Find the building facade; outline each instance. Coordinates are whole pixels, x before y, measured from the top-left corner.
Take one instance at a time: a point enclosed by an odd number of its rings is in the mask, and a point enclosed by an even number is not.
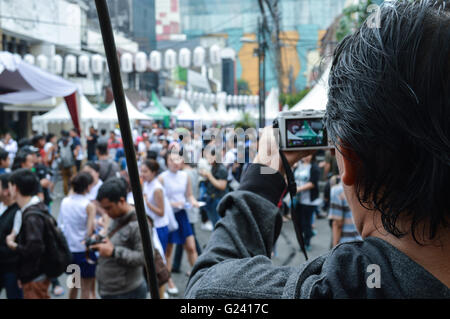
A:
[[[301,90],[310,85],[311,79],[309,75],[314,66],[318,65],[321,58],[319,52],[322,38],[328,28],[349,2],[348,0],[279,0],[280,23],[281,61],[284,91]],[[242,42],[241,38],[257,39],[258,19],[261,15],[258,0],[180,0],[181,24],[181,30],[188,38],[193,38],[208,34],[224,34],[227,38],[227,45],[237,51],[236,72],[236,78],[246,80],[253,94],[258,94],[258,58],[254,53],[258,43]],[[272,87],[277,86],[274,45],[269,43],[266,66],[266,85],[267,91]],[[269,29],[273,29],[273,25],[269,25]]]

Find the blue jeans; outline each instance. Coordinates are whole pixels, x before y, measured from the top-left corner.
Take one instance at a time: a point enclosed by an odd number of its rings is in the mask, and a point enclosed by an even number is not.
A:
[[[206,203],[205,209],[207,213],[209,219],[212,223],[214,227],[218,221],[219,221],[220,217],[217,211],[217,207],[221,199],[222,198],[208,198],[207,202]]]
[[[116,295],[102,295],[101,298],[104,299],[146,299],[147,297],[147,291],[148,293],[147,285],[145,281],[143,281],[143,282],[139,287],[134,290],[127,293],[120,294]]]
[[[18,279],[16,274],[12,272],[6,272],[4,273],[0,273],[0,291],[4,288],[5,288],[7,297],[9,299],[23,299],[23,291],[18,286],[18,282],[17,284]]]

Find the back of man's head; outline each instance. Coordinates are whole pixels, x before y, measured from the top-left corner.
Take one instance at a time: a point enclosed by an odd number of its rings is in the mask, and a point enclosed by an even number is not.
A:
[[[5,174],[0,174],[0,184],[2,188],[2,190],[8,189],[9,185],[8,186],[11,175],[10,173],[3,173]]]
[[[37,194],[39,189],[39,181],[36,175],[28,169],[18,169],[12,173],[10,177],[9,182],[17,187],[19,193],[23,196],[33,196]]]
[[[8,158],[9,154],[6,150],[0,147],[0,161],[4,161]]]
[[[105,198],[114,203],[118,203],[122,198],[126,200],[128,194],[127,189],[126,181],[121,178],[112,178],[105,181],[99,189],[97,195],[97,201],[101,202]]]
[[[439,227],[447,227],[450,216],[450,106],[450,3],[443,1],[399,1],[384,3],[381,7],[379,28],[365,24],[355,33],[345,38],[336,49],[330,76],[329,100],[325,119],[329,135],[338,147],[350,150],[355,156],[357,170],[355,184],[355,191],[359,201],[363,206],[380,212],[383,225],[388,232],[400,238],[407,232],[398,225],[401,219],[411,221],[411,234],[423,233],[425,239],[433,239]],[[417,229],[419,225],[427,227]]]
[[[101,143],[97,144],[96,148],[100,156],[101,155],[108,155],[108,145],[105,143]]]

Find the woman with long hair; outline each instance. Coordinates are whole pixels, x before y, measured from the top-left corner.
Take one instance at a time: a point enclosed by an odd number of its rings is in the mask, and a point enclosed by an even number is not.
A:
[[[93,180],[92,176],[86,172],[79,173],[71,180],[72,192],[62,201],[58,221],[67,240],[69,248],[72,253],[73,259],[73,264],[77,264],[81,270],[81,299],[96,299],[95,278],[96,264],[95,266],[96,255],[92,252],[87,250],[84,241],[94,234],[96,210],[95,206],[88,197]],[[78,295],[78,288],[70,288],[69,295],[69,299],[76,299]]]
[[[169,233],[168,243],[166,253],[166,259],[169,270],[171,270],[173,245],[178,244],[183,245],[188,257],[189,264],[193,266],[197,260],[198,254],[196,249],[193,231],[188,219],[186,209],[190,205],[196,207],[200,206],[193,195],[190,178],[187,173],[183,170],[183,158],[175,151],[179,148],[175,145],[175,149],[170,150],[167,159],[167,164],[168,170],[162,173],[158,178],[160,182],[164,187],[167,196],[174,213],[177,222],[179,226],[177,230]],[[178,290],[172,280],[168,281],[168,293],[174,295],[178,294]]]

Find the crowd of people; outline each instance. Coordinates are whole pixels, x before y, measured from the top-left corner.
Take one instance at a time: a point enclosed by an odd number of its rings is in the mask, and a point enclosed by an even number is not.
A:
[[[71,263],[80,266],[81,285],[68,290],[69,298],[95,299],[99,293],[101,298],[145,298],[148,289],[143,269],[144,259],[137,222],[135,218],[134,204],[120,131],[95,130],[92,126],[84,147],[76,130],[61,131],[59,136],[50,133],[46,136],[36,133],[29,139],[14,141],[9,134],[5,134],[0,145],[1,207],[0,225],[1,229],[0,288],[6,288],[7,298],[27,298],[59,296],[66,292],[57,278],[46,278],[42,272],[42,259],[24,257],[25,253],[35,257],[45,253],[45,227],[27,230],[27,223],[39,217],[27,218],[29,207],[57,217],[58,227],[62,230],[72,257]],[[203,251],[194,231],[198,223],[203,231],[212,231],[220,218],[216,208],[225,195],[239,186],[241,176],[255,155],[256,146],[246,140],[243,155],[238,154],[236,137],[225,137],[221,157],[216,156],[217,144],[214,135],[210,140],[200,141],[191,130],[183,128],[168,130],[154,125],[152,129],[133,130],[133,138],[146,211],[150,219],[154,245],[171,273],[179,273],[184,250],[191,268]],[[314,226],[315,218],[324,218],[323,210],[328,210],[326,198],[330,197],[325,187],[325,202],[319,194],[319,182],[323,170],[328,180],[336,179],[337,172],[328,168],[337,165],[328,152],[324,161],[317,163],[315,157],[307,158],[297,163],[295,172],[298,188],[294,213],[301,217],[307,249],[311,249],[310,242],[315,233]],[[345,205],[332,187],[331,205],[333,224],[339,223],[334,244],[341,243],[347,230],[342,231],[342,224],[350,210],[339,211]],[[179,289],[170,277],[165,285],[160,285],[160,295],[166,298],[179,295]],[[288,208],[281,207],[286,222],[291,218]],[[119,226],[123,226],[114,237],[110,231]],[[22,204],[14,194],[25,197]],[[33,176],[37,182],[33,187],[30,181]],[[26,268],[15,267],[26,262]],[[338,238],[338,230],[344,236]],[[19,248],[14,248],[16,241]]]

